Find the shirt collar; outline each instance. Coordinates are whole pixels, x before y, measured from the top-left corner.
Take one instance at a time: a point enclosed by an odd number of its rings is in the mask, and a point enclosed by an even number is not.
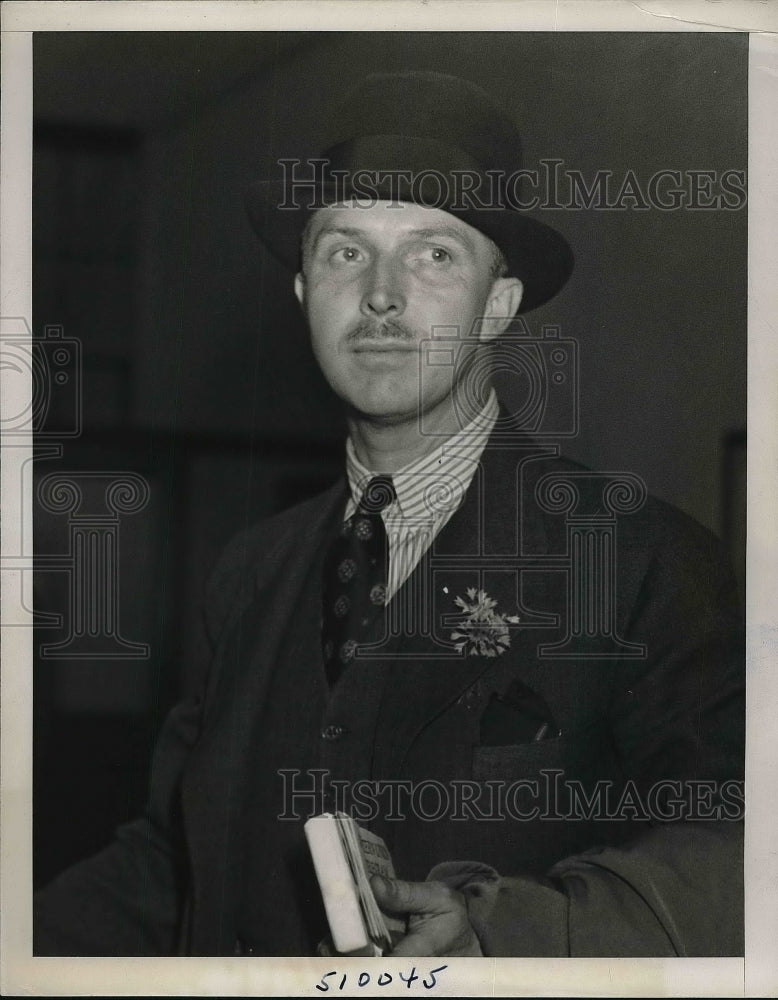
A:
[[[464,428],[430,451],[392,474],[397,497],[396,505],[402,518],[423,517],[429,519],[431,511],[442,514],[459,506],[499,414],[499,405],[493,388],[483,408]],[[369,480],[379,473],[370,470],[357,458],[351,436],[346,443],[346,468],[350,494],[345,516],[350,516],[356,508]]]

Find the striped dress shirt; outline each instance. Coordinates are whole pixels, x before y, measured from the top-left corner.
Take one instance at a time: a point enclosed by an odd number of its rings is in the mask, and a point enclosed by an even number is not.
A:
[[[389,555],[389,574],[386,602],[394,596],[413,571],[438,534],[461,504],[478,466],[481,455],[498,417],[499,409],[495,394],[492,390],[483,410],[464,428],[431,451],[392,474],[397,499],[381,513],[387,532]],[[357,458],[351,437],[346,444],[346,465],[350,494],[344,515],[344,521],[353,514],[368,483],[377,473],[366,468]]]

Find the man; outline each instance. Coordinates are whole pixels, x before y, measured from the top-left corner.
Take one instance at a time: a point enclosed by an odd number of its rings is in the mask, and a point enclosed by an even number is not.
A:
[[[561,235],[518,209],[513,179],[520,167],[517,129],[482,90],[465,81],[428,72],[369,76],[348,95],[336,119],[325,167],[302,204],[299,179],[257,183],[250,196],[250,215],[262,239],[282,260],[299,265],[294,290],[310,326],[314,354],[348,416],[346,477],[326,493],[248,531],[230,543],[211,579],[206,606],[215,656],[202,694],[174,710],[158,742],[147,817],[120,829],[111,848],[60,877],[37,898],[36,954],[313,954],[327,930],[301,827],[308,815],[344,803],[388,842],[401,882],[373,884],[379,906],[409,921],[396,955],[725,955],[742,950],[742,869],[739,782],[742,772],[742,645],[732,583],[711,536],[680,513],[643,495],[636,477],[603,477],[558,458],[558,446],[533,442],[498,406],[482,362],[516,314],[545,302],[565,285],[573,257]]]

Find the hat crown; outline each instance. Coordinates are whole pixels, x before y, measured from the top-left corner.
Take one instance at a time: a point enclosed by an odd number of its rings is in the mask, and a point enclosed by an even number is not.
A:
[[[517,126],[483,89],[470,81],[434,71],[409,71],[401,73],[376,73],[365,77],[341,102],[330,123],[328,148],[365,136],[390,136],[423,138],[465,152],[468,160],[477,163],[482,170],[495,169],[511,172],[521,168],[521,141]]]

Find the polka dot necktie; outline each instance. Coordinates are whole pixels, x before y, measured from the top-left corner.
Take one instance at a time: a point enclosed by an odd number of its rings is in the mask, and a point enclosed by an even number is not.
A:
[[[322,645],[326,674],[330,686],[334,686],[345,669],[358,655],[358,646],[364,641],[375,615],[385,606],[388,574],[388,549],[386,532],[381,512],[397,498],[391,476],[380,474],[369,481],[355,513],[344,523],[341,531],[331,544],[325,559],[323,578]]]

